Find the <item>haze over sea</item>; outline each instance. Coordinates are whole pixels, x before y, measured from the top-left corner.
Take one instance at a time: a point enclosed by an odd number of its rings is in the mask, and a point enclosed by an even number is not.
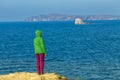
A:
[[[120,80],[120,22],[119,20],[113,21],[115,20],[112,20],[108,21],[87,21],[88,24],[82,25],[74,25],[74,22],[70,21],[66,22],[18,22],[1,22],[0,25],[0,74],[5,74],[9,73],[25,71],[28,72],[35,72],[35,57],[33,49],[33,42],[34,34],[35,30],[39,29],[43,31],[43,36],[45,45],[47,52],[47,54],[45,60],[45,72],[54,72],[65,76],[69,78],[81,78],[84,80]]]

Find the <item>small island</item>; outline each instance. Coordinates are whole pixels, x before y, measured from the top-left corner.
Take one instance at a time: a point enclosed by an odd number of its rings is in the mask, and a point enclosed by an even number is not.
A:
[[[81,24],[85,24],[85,22],[83,22],[81,18],[76,18],[75,21],[76,26],[77,25]]]

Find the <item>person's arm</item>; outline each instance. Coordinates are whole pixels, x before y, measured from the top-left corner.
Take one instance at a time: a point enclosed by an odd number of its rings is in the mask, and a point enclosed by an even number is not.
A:
[[[41,47],[45,55],[46,55],[46,50],[44,44],[43,38],[41,38]]]

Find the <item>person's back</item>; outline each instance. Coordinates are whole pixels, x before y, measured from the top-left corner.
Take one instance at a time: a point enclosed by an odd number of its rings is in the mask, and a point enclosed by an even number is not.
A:
[[[36,65],[37,73],[39,74],[43,74],[44,62],[44,55],[46,55],[46,52],[44,47],[44,43],[42,37],[42,31],[38,30],[35,32],[36,36],[34,39],[34,49],[36,57]]]

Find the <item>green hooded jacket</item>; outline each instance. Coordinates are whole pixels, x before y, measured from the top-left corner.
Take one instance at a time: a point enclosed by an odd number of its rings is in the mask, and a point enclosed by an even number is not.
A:
[[[46,50],[45,49],[43,40],[42,35],[42,31],[38,30],[35,32],[36,36],[34,39],[34,48],[35,54],[39,54],[43,53],[46,54]]]

